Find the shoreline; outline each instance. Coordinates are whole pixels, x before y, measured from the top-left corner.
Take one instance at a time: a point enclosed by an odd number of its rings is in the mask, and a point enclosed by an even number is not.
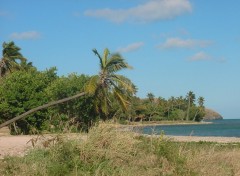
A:
[[[117,126],[122,127],[141,127],[156,126],[174,125],[202,125],[211,124],[214,122],[197,122],[187,121],[189,122],[183,121],[185,122],[179,121],[164,121],[160,122],[156,121],[154,122],[144,123],[138,122],[134,122],[131,124],[116,124]]]
[[[225,143],[240,143],[240,137],[225,137],[209,136],[178,136],[166,135],[166,138],[174,141],[181,142],[208,142]]]

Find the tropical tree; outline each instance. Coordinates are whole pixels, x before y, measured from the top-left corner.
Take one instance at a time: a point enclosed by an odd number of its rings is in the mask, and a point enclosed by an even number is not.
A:
[[[153,93],[149,93],[147,94],[148,100],[146,103],[147,107],[146,105],[147,109],[146,111],[147,113],[149,122],[152,118],[154,114],[155,115],[158,114],[157,109],[157,101],[155,101],[155,95]]]
[[[98,52],[96,49],[93,49],[94,54],[99,58],[100,64],[100,70],[99,74],[91,77],[90,81],[86,84],[85,88],[85,92],[95,97],[95,108],[98,113],[102,119],[108,118],[108,110],[111,105],[110,97],[112,94],[125,112],[127,107],[130,103],[130,99],[136,92],[136,88],[129,79],[121,75],[115,74],[123,69],[131,69],[132,67],[127,64],[124,60],[121,55],[117,53],[115,54],[110,54],[109,50],[106,48],[102,56]]]
[[[77,94],[73,96],[65,98],[42,105],[32,109],[3,123],[0,124],[0,128],[6,126],[35,112],[49,107],[58,104],[66,102],[77,98],[86,95],[86,94],[94,96],[95,100],[94,104],[96,108],[95,108],[99,113],[103,119],[106,119],[108,114],[108,109],[111,103],[109,96],[112,94],[119,103],[124,110],[126,110],[131,96],[136,93],[136,88],[129,79],[121,75],[115,73],[124,69],[129,69],[131,68],[119,54],[110,54],[109,50],[107,49],[104,50],[103,56],[101,56],[96,49],[93,49],[94,54],[99,58],[100,64],[100,68],[99,75],[92,76],[88,82],[85,87],[85,91]]]
[[[203,109],[205,109],[204,104],[204,100],[205,102],[204,97],[200,96],[197,100],[198,100],[198,107],[196,107],[196,111],[194,116],[193,121],[201,121],[205,114],[205,110]]]
[[[195,99],[195,94],[191,91],[190,90],[187,94],[187,97],[186,95],[188,102],[187,114],[186,118],[187,122],[189,120],[189,116],[190,108],[194,103]]]
[[[153,93],[148,93],[147,96],[150,102],[153,102],[155,97]]]
[[[204,100],[205,102],[204,97],[200,96],[198,99],[198,103],[199,107],[204,107]]]
[[[22,68],[21,67],[21,65],[27,64],[26,60],[22,55],[20,52],[21,48],[17,47],[13,41],[12,41],[8,43],[4,42],[2,46],[3,46],[2,54],[2,58],[0,60],[0,77],[2,77],[8,73],[6,72],[10,72],[13,70]]]
[[[56,71],[55,67],[48,70],[40,72],[33,68],[27,72],[22,70],[14,72],[3,77],[3,81],[0,85],[0,121],[5,121],[13,118],[18,115],[23,113],[37,106],[39,106],[49,101],[45,91],[48,86],[51,85],[54,80],[57,79]],[[43,124],[46,119],[48,115],[48,111],[44,110],[33,115],[29,115],[26,119],[20,120],[14,123],[10,127],[11,131],[15,133],[22,133],[27,134],[35,131],[35,129],[42,130]]]

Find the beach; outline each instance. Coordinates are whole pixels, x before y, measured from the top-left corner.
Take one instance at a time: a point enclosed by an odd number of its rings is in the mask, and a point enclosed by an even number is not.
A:
[[[238,143],[240,142],[240,138],[234,137],[211,137],[195,136],[165,136],[168,138],[175,141],[182,142],[198,142],[202,141],[205,142],[209,142],[226,143]]]

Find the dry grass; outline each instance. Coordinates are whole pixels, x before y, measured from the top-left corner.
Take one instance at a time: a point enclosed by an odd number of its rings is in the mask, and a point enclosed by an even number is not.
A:
[[[59,136],[51,145],[44,148],[36,148],[27,155],[23,157],[10,157],[0,162],[0,175],[17,175],[21,176],[36,175],[55,175],[59,176],[64,175],[114,175],[133,176],[137,175],[150,176],[160,175],[165,176],[193,176],[197,175],[202,176],[217,176],[240,175],[240,166],[239,162],[240,158],[240,145],[227,145],[203,142],[193,143],[184,143],[169,141],[161,137],[152,136],[148,137],[141,136],[130,132],[118,130],[114,125],[100,123],[99,125],[92,128],[84,140],[80,138],[68,139],[64,136]]]
[[[188,167],[192,169],[198,173],[202,176],[240,176],[240,148],[238,143],[235,147],[234,144],[219,145],[221,144],[209,144],[206,146],[193,146],[191,147],[187,150],[185,150],[185,154],[187,157],[187,163]]]

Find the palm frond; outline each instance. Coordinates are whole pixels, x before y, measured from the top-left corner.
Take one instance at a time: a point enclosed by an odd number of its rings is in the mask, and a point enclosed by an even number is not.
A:
[[[107,60],[108,62],[108,57],[110,53],[108,49],[109,48],[105,48],[103,55],[102,61],[103,63],[103,68],[107,67],[106,66]]]
[[[100,67],[101,69],[104,68],[103,62],[102,58],[96,49],[94,49],[92,50],[94,54],[98,56],[100,63]]]
[[[113,80],[115,85],[117,85],[114,87],[118,87],[126,91],[125,92],[125,93],[130,94],[135,94],[137,91],[137,89],[135,85],[127,78],[121,75],[112,75],[112,80]]]
[[[123,69],[132,69],[132,67],[126,62],[125,61],[121,56],[120,54],[116,54],[112,55],[110,59],[109,58],[106,64],[106,69],[111,73],[113,73]]]
[[[5,62],[3,63],[5,64],[0,64],[1,68],[1,76],[4,76],[7,72],[11,72],[13,70],[20,70],[21,68],[21,64],[27,61],[27,59],[23,57],[21,53],[20,52],[21,48],[17,47],[14,43],[15,42],[10,42],[8,43],[4,42],[3,45],[2,55],[3,57],[1,63]]]
[[[86,93],[89,93],[90,95],[94,95],[96,92],[98,88],[99,80],[99,76],[97,75],[93,76],[92,76],[88,82],[86,84],[84,89]]]
[[[114,89],[113,93],[115,98],[116,98],[118,102],[121,106],[124,111],[127,111],[128,107],[129,103],[130,104],[127,100],[127,99],[126,95],[122,93],[119,89]]]

